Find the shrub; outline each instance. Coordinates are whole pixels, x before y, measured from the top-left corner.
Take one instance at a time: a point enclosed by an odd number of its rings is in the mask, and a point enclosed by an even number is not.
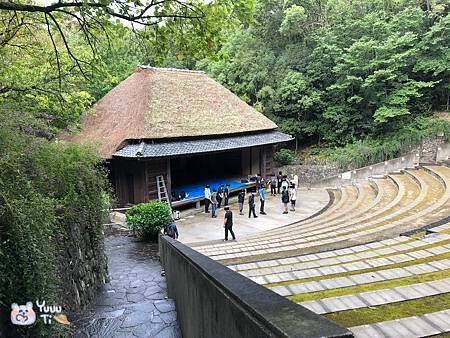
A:
[[[159,233],[165,226],[171,222],[171,211],[169,206],[165,203],[158,201],[152,201],[148,203],[142,203],[134,206],[126,212],[126,219],[127,223],[132,230],[136,231],[139,235],[145,239],[156,239]]]
[[[76,310],[87,305],[89,296],[107,275],[107,264],[103,248],[102,210],[106,209],[104,197],[109,191],[105,173],[99,165],[100,159],[89,149],[59,142],[52,142],[23,133],[20,128],[12,124],[21,119],[7,119],[0,113],[0,292],[0,314],[8,313],[12,302],[23,304],[28,301],[44,300],[49,304],[58,304],[63,306],[64,310]],[[40,319],[37,324],[29,328],[9,325],[5,329],[13,336],[50,337],[63,336],[64,327],[57,325],[45,325]],[[86,257],[96,257],[91,262],[92,274],[84,273]],[[80,291],[77,298],[75,287]]]
[[[314,149],[311,158],[314,162],[321,164],[333,164],[344,170],[353,169],[392,159],[410,151],[419,145],[422,140],[426,138],[433,138],[439,135],[444,138],[447,142],[450,140],[450,122],[443,120],[419,117],[415,119],[398,130],[383,137],[371,137],[348,144],[342,147],[332,148]]]
[[[287,165],[292,163],[294,158],[294,154],[293,151],[288,149],[283,148],[276,152],[274,156],[274,160],[278,163],[282,165]]]

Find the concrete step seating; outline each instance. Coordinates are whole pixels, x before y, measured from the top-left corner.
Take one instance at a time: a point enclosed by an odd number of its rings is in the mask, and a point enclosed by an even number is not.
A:
[[[334,243],[349,241],[354,241],[361,237],[365,238],[392,230],[398,234],[402,231],[429,223],[434,220],[438,219],[448,211],[449,190],[445,189],[448,180],[450,176],[448,167],[431,167],[418,170],[409,170],[401,175],[392,175],[385,179],[373,181],[379,188],[376,197],[366,202],[366,207],[360,207],[353,213],[352,208],[359,205],[358,196],[366,194],[368,187],[363,185],[359,187],[343,187],[342,195],[337,204],[315,219],[299,222],[256,237],[252,237],[233,243],[218,244],[195,247],[199,251],[217,260],[226,260],[245,257],[272,254],[277,252],[298,251],[305,248],[325,246]],[[386,191],[394,192],[394,196],[380,197],[380,193],[389,195]],[[388,186],[390,180],[396,185],[397,189]],[[372,206],[371,210],[366,210],[368,205]]]
[[[431,313],[417,317],[409,317],[396,320],[387,321],[369,325],[363,325],[351,328],[352,331],[357,338],[365,338],[369,337],[373,338],[384,337],[424,337],[436,335],[450,331],[450,310],[445,310],[437,312]]]
[[[434,238],[436,246],[424,250],[420,248],[423,246],[429,246],[431,242],[427,241],[416,241],[393,246],[384,245],[383,247],[361,251],[355,251],[361,249],[367,249],[370,247],[360,246],[349,248],[354,253],[343,255],[339,255],[334,251],[308,255],[310,257],[318,257],[336,254],[335,256],[303,262],[298,262],[285,265],[275,261],[265,261],[258,263],[250,263],[255,264],[266,265],[266,267],[240,271],[240,273],[260,284],[277,283],[283,281],[287,281],[339,273],[347,271],[354,271],[367,269],[377,267],[388,267],[395,264],[413,261],[418,258],[425,258],[445,253],[448,249],[444,246],[436,245],[440,242],[450,243],[450,235],[442,235]],[[297,258],[300,260],[306,258],[302,257],[293,257],[286,259],[292,262]],[[238,269],[240,266],[231,266],[231,268]],[[339,253],[346,252],[343,248]]]
[[[364,292],[353,295],[348,295],[317,300],[301,302],[300,305],[304,306],[319,314],[322,314],[334,312],[380,305],[427,297],[446,293],[450,293],[450,278],[446,278],[429,282],[412,284],[411,285],[401,286],[390,289],[386,289]]]
[[[442,334],[450,331],[450,294],[450,168],[443,166],[425,166],[380,178],[365,181],[353,186],[346,186],[333,192],[335,199],[327,210],[315,217],[230,243],[196,246],[195,249],[226,265],[231,269],[319,314],[324,315],[350,328],[357,337],[421,337]],[[414,316],[395,315],[395,310],[410,302]],[[399,235],[412,229],[417,229],[416,234],[408,236]],[[367,313],[378,312],[378,317],[372,317]],[[421,308],[429,305],[430,311]]]

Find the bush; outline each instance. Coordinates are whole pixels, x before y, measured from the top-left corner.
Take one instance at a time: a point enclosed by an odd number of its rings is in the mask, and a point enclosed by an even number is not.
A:
[[[274,160],[278,163],[282,165],[287,165],[292,163],[294,158],[294,154],[293,151],[288,149],[283,148],[276,152],[274,156]]]
[[[313,162],[321,164],[332,164],[337,166],[344,170],[349,170],[392,159],[401,155],[409,152],[419,146],[422,140],[428,138],[433,138],[439,135],[444,138],[447,142],[450,140],[450,125],[449,121],[430,118],[420,118],[415,119],[410,123],[405,125],[395,132],[387,134],[383,137],[371,137],[348,144],[342,147],[332,148],[313,149],[311,156]]]
[[[152,202],[138,204],[129,209],[126,213],[126,219],[127,223],[132,230],[136,231],[139,235],[145,239],[157,239],[159,232],[167,225],[171,222],[171,209],[167,204],[159,201],[150,201]]]
[[[87,294],[93,294],[97,286],[107,276],[107,264],[103,248],[103,232],[102,220],[106,206],[104,197],[109,191],[105,173],[99,165],[100,159],[88,148],[57,142],[51,142],[20,131],[31,124],[25,121],[23,127],[14,124],[21,123],[20,116],[8,118],[0,113],[0,292],[0,313],[8,313],[12,302],[23,304],[28,301],[45,300],[49,304],[58,304],[63,306],[64,310],[78,310],[86,305],[89,300]],[[62,336],[65,329],[58,325],[45,325],[41,320],[30,328],[8,325],[6,329],[12,336],[47,337]],[[87,271],[87,267],[83,266],[87,256],[96,258],[91,261],[92,274],[84,273],[80,274],[80,270]],[[75,286],[80,292],[76,296]]]

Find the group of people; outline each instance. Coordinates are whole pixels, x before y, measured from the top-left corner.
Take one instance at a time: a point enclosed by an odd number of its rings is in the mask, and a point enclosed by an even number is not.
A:
[[[252,214],[255,219],[259,216],[256,213],[256,198],[259,197],[260,204],[259,215],[266,215],[265,209],[266,195],[266,190],[270,185],[271,197],[281,193],[281,201],[284,207],[283,214],[287,214],[289,211],[288,205],[291,204],[291,211],[295,211],[297,195],[298,180],[298,176],[294,175],[293,179],[290,183],[288,179],[281,171],[277,175],[273,174],[269,177],[265,179],[259,174],[253,179],[256,183],[256,192],[250,192],[247,199],[248,205],[248,217],[251,218]],[[205,213],[209,213],[211,208],[211,218],[217,218],[217,211],[223,202],[225,213],[224,220],[225,236],[225,240],[228,240],[228,233],[230,233],[234,241],[236,238],[232,229],[233,225],[233,214],[229,207],[230,184],[220,185],[218,189],[211,190],[210,186],[206,185],[204,190],[205,206]],[[245,190],[243,189],[238,192],[238,206],[240,215],[244,215],[245,194]]]
[[[265,208],[266,190],[270,185],[271,196],[276,196],[277,194],[281,194],[281,200],[284,207],[283,214],[288,214],[288,204],[291,203],[291,211],[295,211],[298,183],[298,176],[294,175],[293,179],[290,183],[286,175],[283,175],[281,171],[277,175],[273,174],[267,179],[262,178],[260,174],[257,175],[255,180],[256,184],[257,194],[259,195],[260,203],[260,215],[266,215],[264,208]],[[255,210],[255,201],[254,194],[250,193],[248,200],[249,208],[249,219],[253,213],[253,217],[257,217]],[[238,196],[238,199],[240,214],[243,214],[244,191],[241,191]]]
[[[228,206],[229,202],[230,185],[226,183],[225,188],[222,183],[217,190],[215,189],[211,192],[209,184],[205,186],[204,194],[205,200],[205,213],[209,213],[209,208],[211,205],[211,214],[212,218],[217,218],[217,211],[221,206],[222,202],[224,203],[224,207]]]

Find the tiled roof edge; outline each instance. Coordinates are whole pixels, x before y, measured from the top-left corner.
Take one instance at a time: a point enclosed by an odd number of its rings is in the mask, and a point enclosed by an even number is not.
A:
[[[144,69],[154,70],[159,71],[178,72],[187,73],[206,74],[204,71],[192,70],[186,69],[168,68],[164,68],[156,67],[145,65],[138,65],[137,68]]]

